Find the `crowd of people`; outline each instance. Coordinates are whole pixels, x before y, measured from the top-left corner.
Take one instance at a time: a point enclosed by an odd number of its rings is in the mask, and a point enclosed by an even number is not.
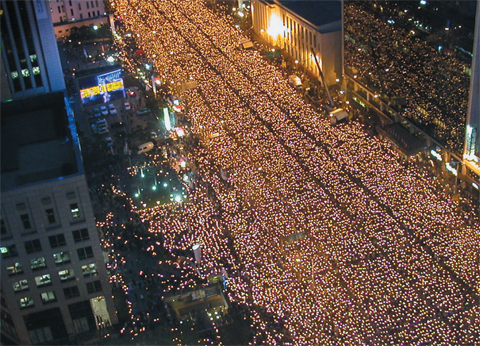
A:
[[[431,135],[444,141],[449,148],[457,152],[463,152],[466,118],[468,103],[470,77],[467,73],[469,65],[455,57],[440,51],[415,35],[421,29],[409,30],[398,22],[406,19],[397,14],[394,19],[378,18],[370,11],[366,11],[362,2],[353,1],[345,3],[344,28],[348,38],[345,42],[345,63],[355,70],[359,79],[390,98],[406,97],[407,109],[403,114],[406,118],[413,120],[427,129]]]
[[[136,210],[152,236],[147,251],[158,252],[160,246],[184,259],[185,284],[176,287],[195,287],[191,274],[205,280],[211,274],[226,272],[229,300],[248,306],[256,333],[251,343],[275,345],[289,342],[300,345],[323,344],[474,344],[480,337],[480,224],[477,215],[459,210],[435,179],[414,165],[406,165],[389,144],[366,134],[358,124],[331,126],[330,121],[306,104],[277,69],[266,62],[257,51],[238,49],[241,34],[227,17],[219,17],[197,1],[166,1],[116,0],[114,6],[123,23],[123,35],[130,32],[164,82],[171,84],[185,104],[192,131],[201,138],[200,146],[191,148],[184,171],[194,170],[199,180],[189,186],[189,202],[173,206],[160,206]],[[202,259],[194,263],[192,246],[201,245]],[[124,53],[125,66],[135,66],[134,58]],[[196,81],[195,89],[182,88],[183,82]]]

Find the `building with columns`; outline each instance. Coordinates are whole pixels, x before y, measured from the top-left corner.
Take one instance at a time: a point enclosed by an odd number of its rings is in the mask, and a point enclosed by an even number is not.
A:
[[[273,47],[281,48],[285,54],[289,56],[299,64],[300,68],[315,76],[320,76],[315,60],[315,56],[325,77],[325,83],[329,86],[340,82],[343,78],[343,4],[341,0],[335,1],[312,1],[252,0],[251,6],[253,31],[256,36]]]

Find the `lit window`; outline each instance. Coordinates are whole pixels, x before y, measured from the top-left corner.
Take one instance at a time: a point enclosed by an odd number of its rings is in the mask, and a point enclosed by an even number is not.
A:
[[[18,256],[18,252],[15,244],[12,245],[4,247],[1,248],[2,258],[5,259],[14,257]]]
[[[12,285],[15,292],[18,292],[29,289],[28,283],[26,279],[15,282]]]
[[[35,280],[37,287],[43,287],[41,286],[51,285],[52,283],[50,274],[47,274],[43,275],[35,277]]]
[[[8,275],[13,275],[23,273],[23,266],[22,264],[17,262],[17,263],[12,264],[14,265],[7,266],[7,271]]]
[[[12,79],[15,79],[19,77],[19,75],[18,71],[15,71],[11,72],[11,75]]]
[[[31,61],[31,62],[35,62],[36,59],[37,61],[37,55],[35,54],[33,54],[29,56]]]
[[[70,209],[72,217],[73,218],[75,219],[80,217],[80,211],[77,203],[72,203],[74,204],[70,204]]]
[[[38,67],[33,67],[32,70],[34,75],[36,75],[40,74],[41,70],[40,72],[40,67],[36,66]]]
[[[27,69],[22,69],[22,76],[25,77],[29,77],[30,75],[30,71]]]
[[[58,252],[60,253],[55,253],[53,254],[54,260],[56,265],[64,264],[65,263],[69,263],[71,260],[69,254],[69,252]]]
[[[20,309],[29,307],[34,306],[34,302],[32,298],[30,297],[24,297],[19,300],[20,305]]]
[[[54,292],[52,291],[48,292],[45,292],[41,294],[41,298],[43,303],[44,304],[56,301],[56,297]]]
[[[46,264],[45,257],[41,257],[39,258],[35,258],[30,260],[31,268],[33,270],[37,270],[41,269],[46,268]]]
[[[95,263],[92,263],[88,265],[84,265],[81,267],[82,269],[83,276],[87,277],[85,276],[96,275],[97,273],[97,268]]]
[[[58,272],[59,276],[60,276],[60,280],[63,282],[64,281],[73,280],[75,277],[73,269],[68,269],[66,270],[62,270]]]

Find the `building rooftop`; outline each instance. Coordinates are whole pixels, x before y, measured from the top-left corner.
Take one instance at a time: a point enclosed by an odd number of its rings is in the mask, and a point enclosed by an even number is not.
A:
[[[59,178],[78,173],[82,169],[75,126],[73,122],[69,120],[63,92],[44,94],[1,104],[1,187],[3,191],[25,185]]]
[[[333,1],[315,0],[305,1],[307,0],[278,0],[284,7],[316,26],[321,27],[336,22],[341,21],[342,17],[342,4],[340,0]]]

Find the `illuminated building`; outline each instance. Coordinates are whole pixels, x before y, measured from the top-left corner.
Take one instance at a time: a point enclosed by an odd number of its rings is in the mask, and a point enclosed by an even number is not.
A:
[[[287,1],[275,0],[271,1],[259,0],[254,0],[251,4],[253,31],[256,35],[274,47],[282,49],[284,53],[296,61],[301,67],[314,75],[319,76],[318,69],[312,52],[312,48],[324,74],[327,85],[335,84],[337,79],[341,80],[343,75],[343,25],[342,21],[343,11],[342,1]]]
[[[48,4],[46,0],[28,1],[12,1],[2,0],[0,1],[1,40],[1,100],[3,101],[25,97],[38,94],[65,90],[65,83]]]
[[[50,7],[52,15],[52,19],[53,23],[71,22],[103,16],[105,11],[105,8],[102,0],[50,0]]]
[[[62,92],[29,97],[28,102],[21,100],[2,103],[1,164],[1,230],[0,247],[2,255],[1,288],[21,344],[69,344],[72,340],[95,335],[104,324],[117,324],[117,318],[109,284],[103,253],[95,223],[89,192],[83,168],[79,144],[72,112]]]
[[[50,0],[50,9],[56,38],[59,39],[68,36],[70,33],[71,28],[84,26],[84,25],[93,27],[96,25],[97,27],[109,22],[106,16],[103,0]]]
[[[472,74],[470,84],[469,104],[467,116],[467,121],[465,141],[464,158],[465,167],[469,176],[473,176],[474,178],[477,191],[480,178],[480,141],[479,137],[480,125],[480,46],[480,6],[477,2],[476,19],[476,23],[474,41],[473,57],[472,62]]]

